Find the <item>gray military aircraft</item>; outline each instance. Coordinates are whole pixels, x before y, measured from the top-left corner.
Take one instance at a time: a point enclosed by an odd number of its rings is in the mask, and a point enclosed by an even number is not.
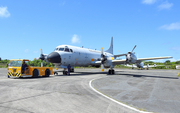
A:
[[[101,46],[101,51],[89,49],[87,48],[78,47],[67,45],[60,45],[55,48],[55,50],[48,55],[44,55],[42,52],[39,59],[43,60],[48,61],[54,64],[56,68],[64,68],[63,73],[65,75],[67,75],[67,71],[66,70],[68,65],[70,64],[72,68],[72,71],[74,71],[74,67],[77,66],[81,66],[86,67],[90,65],[96,67],[100,67],[101,65],[101,70],[104,71],[104,68],[110,68],[108,72],[108,74],[115,74],[114,67],[115,65],[124,64],[130,64],[128,63],[134,64],[134,63],[138,66],[142,66],[141,60],[142,61],[147,60],[164,59],[173,58],[171,57],[163,57],[145,58],[137,59],[137,57],[133,54],[133,50],[134,50],[136,46],[133,48],[132,52],[128,52],[127,54],[114,55],[113,52],[113,36],[111,39],[111,43],[109,49],[105,51],[104,52],[102,47]],[[126,59],[122,60],[117,60],[116,58],[121,56],[126,56]]]

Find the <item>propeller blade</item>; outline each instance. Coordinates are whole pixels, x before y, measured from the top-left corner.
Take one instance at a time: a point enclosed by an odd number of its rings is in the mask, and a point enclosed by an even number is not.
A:
[[[103,51],[103,47],[101,47],[101,71],[104,71],[104,56]]]
[[[42,49],[41,47],[41,54],[43,54]]]
[[[133,52],[136,47],[136,45],[135,45],[132,51]]]
[[[101,71],[104,71],[104,64],[101,64]]]
[[[101,56],[103,53],[103,47],[101,47]]]
[[[43,67],[43,60],[45,59],[44,55],[42,51],[42,47],[41,50],[41,54],[39,59],[41,59],[41,67]]]

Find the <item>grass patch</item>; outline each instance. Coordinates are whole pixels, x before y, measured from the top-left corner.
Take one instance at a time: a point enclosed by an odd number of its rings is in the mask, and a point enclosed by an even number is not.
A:
[[[6,68],[7,66],[7,64],[5,63],[0,63],[0,68]]]

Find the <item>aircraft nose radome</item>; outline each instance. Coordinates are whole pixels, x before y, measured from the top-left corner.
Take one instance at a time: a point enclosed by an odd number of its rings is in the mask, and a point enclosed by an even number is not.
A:
[[[60,54],[56,52],[54,52],[50,53],[47,57],[47,60],[52,63],[61,63],[61,58]]]

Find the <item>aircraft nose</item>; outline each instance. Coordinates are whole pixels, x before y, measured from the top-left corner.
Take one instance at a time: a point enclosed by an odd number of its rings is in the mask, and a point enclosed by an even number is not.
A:
[[[47,60],[52,63],[61,63],[61,58],[60,54],[56,52],[54,52],[50,53],[47,57]]]

